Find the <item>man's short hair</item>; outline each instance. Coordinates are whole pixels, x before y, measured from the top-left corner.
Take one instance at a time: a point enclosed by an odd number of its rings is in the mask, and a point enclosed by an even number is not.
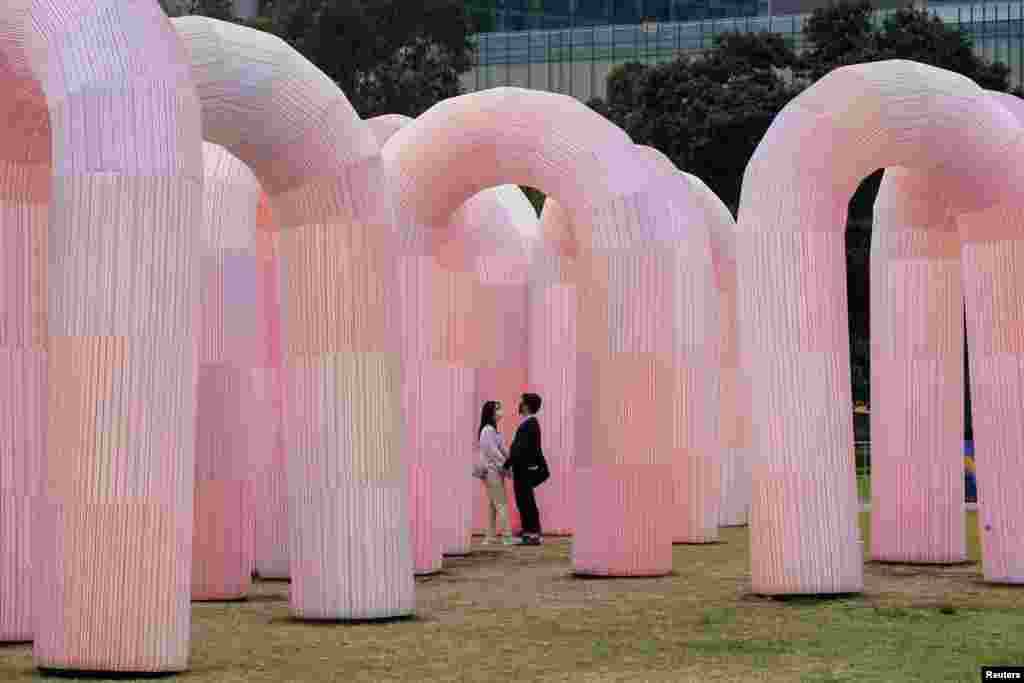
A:
[[[542,404],[542,399],[537,393],[524,393],[522,396],[522,401],[530,412],[532,414],[539,412]]]

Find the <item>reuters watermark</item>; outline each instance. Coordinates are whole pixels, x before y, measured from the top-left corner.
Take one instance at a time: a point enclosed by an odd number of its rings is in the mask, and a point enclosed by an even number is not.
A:
[[[1024,666],[995,666],[991,667],[982,667],[982,681],[1020,681],[1024,682]]]

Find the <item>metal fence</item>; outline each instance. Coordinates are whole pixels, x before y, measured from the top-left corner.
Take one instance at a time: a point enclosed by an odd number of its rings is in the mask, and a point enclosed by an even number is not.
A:
[[[649,22],[636,24],[582,25],[571,22],[569,28],[561,28],[479,33],[473,38],[477,51],[475,67],[463,77],[463,88],[472,91],[502,86],[517,86],[565,93],[583,100],[604,96],[606,76],[615,65],[633,61],[649,64],[670,61],[681,53],[698,54],[713,48],[715,36],[728,32],[753,32],[768,31],[781,34],[797,51],[804,47],[802,29],[809,13],[787,16],[749,16],[689,21]],[[1010,68],[1012,85],[1024,87],[1024,0],[1010,2],[932,5],[927,10],[948,24],[964,29],[972,37],[975,51],[985,59],[1003,62]],[[874,20],[880,24],[893,10],[878,10]]]

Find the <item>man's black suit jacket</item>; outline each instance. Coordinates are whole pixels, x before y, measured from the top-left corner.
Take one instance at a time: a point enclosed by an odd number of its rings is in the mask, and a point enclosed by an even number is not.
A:
[[[521,423],[516,432],[509,450],[509,456],[504,465],[505,469],[511,469],[515,478],[528,478],[528,468],[538,465],[541,461],[543,454],[541,443],[541,432],[538,420],[535,416],[530,416]]]

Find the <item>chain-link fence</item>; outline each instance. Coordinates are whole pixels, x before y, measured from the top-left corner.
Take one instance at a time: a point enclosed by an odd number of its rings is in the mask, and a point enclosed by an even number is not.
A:
[[[728,32],[774,32],[783,35],[797,51],[803,47],[802,27],[809,13],[786,16],[756,15],[763,11],[762,0],[701,0],[704,5],[687,4],[693,12],[707,17],[692,21],[681,11],[665,13],[662,4],[649,10],[650,3],[614,3],[641,8],[641,12],[586,13],[585,0],[543,1],[543,6],[564,4],[569,12],[531,10],[529,6],[542,4],[533,0],[502,0],[486,2],[467,4],[481,32],[473,36],[477,49],[476,66],[463,77],[463,87],[469,92],[502,86],[515,86],[569,94],[584,101],[605,95],[606,76],[615,65],[633,61],[649,64],[670,61],[681,53],[698,54],[712,48],[715,36]],[[948,24],[965,29],[973,39],[975,52],[986,59],[1004,62],[1011,69],[1011,85],[1024,86],[1024,0],[970,4],[955,3],[929,6],[928,10]],[[893,9],[876,11],[875,20],[880,23]],[[669,9],[683,5],[675,2],[666,5]],[[734,11],[733,17],[715,16]],[[612,4],[598,1],[606,10]]]

